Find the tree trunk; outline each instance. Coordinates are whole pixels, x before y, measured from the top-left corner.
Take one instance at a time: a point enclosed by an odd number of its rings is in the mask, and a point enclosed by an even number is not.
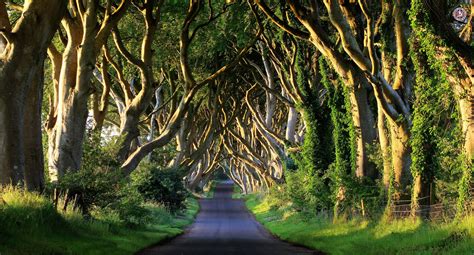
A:
[[[429,209],[421,207],[424,205],[429,205],[431,200],[431,188],[433,184],[433,180],[430,176],[417,174],[414,181],[412,201],[412,216],[420,216],[424,218],[429,218]]]
[[[376,138],[376,133],[373,114],[368,102],[368,97],[366,89],[362,86],[357,86],[359,87],[350,88],[349,94],[351,105],[351,112],[356,138],[356,143],[355,145],[357,150],[356,161],[356,177],[367,177],[373,179],[375,179],[377,175],[374,164],[369,161],[368,154],[366,146],[373,143]]]
[[[31,191],[41,191],[44,187],[44,159],[42,141],[42,131],[41,114],[43,93],[44,75],[43,66],[41,66],[37,69],[36,78],[32,82],[29,90],[27,94],[28,101],[26,102],[24,116],[24,120],[27,125],[24,125],[24,139],[25,161],[25,173],[24,175],[26,188]]]
[[[131,173],[138,165],[142,159],[155,149],[163,146],[169,143],[179,130],[182,124],[184,117],[188,110],[192,100],[197,90],[192,90],[185,96],[181,100],[178,107],[175,111],[171,118],[167,127],[156,139],[145,144],[135,150],[127,159],[121,166],[122,171],[127,175]]]
[[[464,135],[464,148],[466,156],[472,167],[472,162],[474,159],[474,96],[473,92],[468,93],[464,97],[459,100],[459,104],[461,116],[462,126],[462,131]],[[471,91],[474,91],[474,89],[471,88]]]
[[[77,73],[75,78],[71,82],[67,81],[60,83],[60,101],[58,107],[58,117],[56,125],[54,151],[49,163],[51,180],[56,180],[64,175],[67,171],[76,171],[80,169],[82,156],[82,147],[86,128],[86,124],[88,113],[88,99],[91,91],[90,86],[91,80],[96,58],[93,42],[83,41],[77,53]],[[67,63],[64,61],[63,66]]]
[[[154,107],[152,116],[150,120],[150,129],[148,141],[152,141],[154,139],[155,133],[155,129],[157,129],[157,118],[159,114],[158,112],[162,104],[163,100],[162,91],[163,87],[161,85],[155,92],[155,98],[156,102]]]
[[[410,139],[410,133],[407,127],[403,124],[394,123],[390,123],[392,163],[393,169],[395,194],[394,195],[395,199],[404,197],[409,199],[410,195],[408,192],[407,188],[411,182],[411,174],[410,170],[411,162],[411,148],[409,143]]]
[[[55,143],[49,165],[52,180],[58,179],[68,171],[76,171],[80,169],[82,157],[82,149],[86,128],[86,123],[88,115],[88,101],[89,97],[92,92],[91,85],[97,57],[110,34],[112,28],[116,26],[118,22],[123,16],[131,1],[122,1],[113,13],[106,11],[101,24],[98,23],[98,18],[100,6],[98,1],[89,0],[81,2],[83,8],[78,8],[81,13],[71,22],[80,22],[82,30],[81,41],[76,53],[72,49],[72,54],[77,54],[77,72],[75,78],[75,82],[61,88],[63,90],[58,107],[58,116],[54,139]]]
[[[20,65],[16,65],[16,61],[11,61],[4,66],[0,72],[0,160],[0,185],[14,184],[12,185],[22,184],[24,178],[23,174],[25,161],[23,145],[24,146],[23,130],[24,124],[23,117],[23,106],[24,98],[21,94],[25,93],[20,89],[27,86],[26,81],[17,78],[12,75],[16,70],[23,74],[30,75],[29,69],[20,68]],[[6,87],[7,84],[18,84],[21,86],[14,86]],[[12,66],[16,66],[16,68],[9,68],[8,64]]]
[[[382,178],[383,184],[386,190],[388,190],[390,185],[390,181],[392,169],[392,165],[390,153],[390,145],[385,122],[386,118],[381,106],[378,103],[378,120],[377,122],[378,134],[383,161],[383,174]]]
[[[120,148],[118,153],[118,157],[119,162],[123,162],[128,156],[131,150],[133,140],[139,136],[139,131],[138,127],[140,115],[140,113],[133,108],[127,107],[125,110],[124,114],[120,116],[121,121],[120,130],[121,139],[120,142]]]
[[[25,168],[25,145],[36,153],[41,153],[41,142],[24,139],[25,129],[25,110],[34,109],[34,105],[40,105],[41,99],[26,101],[27,96],[30,92],[35,95],[39,88],[31,89],[31,87],[37,85],[41,88],[42,84],[35,84],[38,75],[43,69],[43,64],[46,57],[46,50],[50,43],[65,10],[67,2],[58,0],[41,1],[33,0],[28,3],[11,34],[7,29],[5,32],[7,44],[0,59],[0,184],[16,184],[23,181]],[[37,109],[27,116],[35,119],[37,112],[41,109]],[[28,163],[29,167],[33,161],[30,157]],[[36,130],[35,134],[39,134],[40,130]],[[33,128],[26,130],[30,132]],[[37,123],[32,123],[37,127]]]
[[[289,107],[288,112],[287,125],[286,129],[286,133],[285,137],[289,142],[294,143],[296,142],[296,126],[298,118],[298,111],[293,107]]]
[[[61,157],[61,152],[59,149],[59,144],[61,141],[62,133],[64,128],[72,128],[65,119],[67,116],[68,103],[72,103],[74,96],[76,84],[78,57],[77,49],[78,49],[81,42],[81,28],[76,24],[69,24],[66,28],[68,39],[68,44],[67,44],[63,54],[58,88],[58,97],[56,118],[54,120],[54,126],[48,133],[49,138],[48,145],[48,162],[49,176],[51,181],[56,181],[65,174],[65,169],[60,167],[59,166],[59,160]]]
[[[270,92],[266,92],[266,101],[265,106],[266,110],[265,119],[265,125],[269,128],[271,128],[272,124],[272,119],[275,112],[276,103],[276,99],[274,95]],[[262,44],[260,44],[260,45],[262,49],[262,58],[264,65],[267,80],[266,82],[267,86],[271,89],[275,88],[274,80],[274,76],[272,67],[265,53],[264,52]]]
[[[175,157],[169,162],[168,167],[176,167],[180,165],[185,155],[185,151],[186,151],[188,146],[188,142],[186,139],[187,135],[185,131],[188,129],[189,121],[191,118],[189,117],[184,119],[179,131],[175,136],[176,144],[176,149],[177,149]],[[187,116],[191,115],[188,111]]]
[[[118,158],[120,162],[124,162],[129,155],[131,150],[132,142],[135,139],[139,136],[139,131],[138,127],[141,115],[146,109],[149,105],[153,97],[155,91],[153,87],[154,81],[151,69],[141,70],[142,89],[129,105],[126,107],[124,116],[121,116],[121,124],[120,133],[123,139],[121,143],[120,149],[118,154]]]

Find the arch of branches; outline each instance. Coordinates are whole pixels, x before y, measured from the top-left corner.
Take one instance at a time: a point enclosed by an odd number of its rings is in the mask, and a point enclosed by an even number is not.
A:
[[[0,180],[2,184],[21,184],[32,190],[42,190],[45,180],[58,181],[70,172],[80,171],[85,140],[99,136],[98,144],[112,140],[117,148],[113,155],[125,177],[134,171],[142,161],[157,161],[164,167],[178,167],[187,169],[185,181],[190,190],[206,184],[215,171],[224,171],[246,193],[285,184],[288,176],[302,175],[301,184],[308,186],[309,195],[331,197],[325,202],[335,206],[359,191],[356,186],[367,187],[379,183],[388,201],[411,199],[413,209],[433,201],[434,189],[439,186],[439,194],[456,194],[460,203],[466,200],[471,186],[474,133],[474,97],[472,67],[472,4],[468,1],[401,1],[338,1],[328,0],[306,1],[250,1],[82,0],[30,0],[26,1],[0,1]],[[444,190],[442,183],[457,183],[458,190]]]

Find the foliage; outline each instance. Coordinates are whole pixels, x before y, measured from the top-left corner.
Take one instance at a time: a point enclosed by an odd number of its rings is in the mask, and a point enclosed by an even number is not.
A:
[[[144,198],[145,200],[163,204],[172,211],[178,211],[184,207],[184,202],[189,193],[187,191],[182,180],[185,174],[185,169],[174,168],[166,169],[159,169],[151,164],[143,163],[132,175],[132,184]]]
[[[333,146],[330,133],[332,126],[327,105],[321,103],[320,98],[320,92],[317,86],[308,82],[304,77],[307,75],[311,75],[309,63],[305,62],[304,54],[311,54],[310,48],[306,45],[301,44],[302,50],[298,51],[295,67],[298,75],[297,80],[298,85],[304,98],[299,106],[302,112],[302,117],[306,125],[306,132],[303,144],[300,153],[291,153],[291,159],[286,162],[288,170],[294,168],[293,161],[296,166],[296,171],[287,171],[286,176],[286,186],[282,189],[287,193],[286,197],[292,201],[295,207],[302,210],[314,212],[327,209],[331,206],[332,202],[329,187],[330,180],[327,170],[334,157],[332,148]]]
[[[284,240],[318,250],[328,254],[463,254],[470,254],[474,245],[474,217],[467,217],[458,222],[437,224],[427,223],[418,220],[408,219],[389,222],[383,221],[370,221],[358,219],[348,221],[333,223],[329,220],[321,217],[309,217],[284,206],[275,206],[267,196],[262,200],[256,195],[251,195],[247,197],[246,205],[255,215],[257,219],[273,234]]]
[[[47,193],[55,195],[54,200],[63,199],[63,204],[56,203],[58,207],[64,210],[68,210],[68,208],[79,208],[84,215],[92,215],[105,221],[110,221],[117,223],[124,224],[131,227],[141,225],[145,225],[149,220],[149,211],[142,206],[143,199],[140,193],[131,185],[127,181],[119,170],[119,164],[115,159],[116,145],[119,144],[112,140],[108,143],[101,143],[97,134],[92,133],[87,139],[84,146],[84,162],[80,170],[76,172],[69,172],[57,183],[51,183]]]
[[[330,110],[331,122],[333,126],[332,135],[332,142],[334,146],[335,159],[328,169],[332,183],[331,190],[331,197],[334,204],[334,213],[336,217],[345,208],[358,205],[362,198],[373,195],[373,192],[363,192],[363,187],[360,182],[351,177],[354,175],[356,165],[355,136],[355,131],[352,120],[347,88],[344,85],[339,79],[337,75],[324,58],[319,58],[319,71],[321,75],[321,82],[327,91],[327,104]]]
[[[437,198],[442,201],[453,200],[459,190],[459,200],[461,204],[466,199],[468,194],[462,190],[467,190],[470,183],[460,176],[469,176],[469,171],[466,162],[462,155],[462,136],[459,113],[454,92],[455,89],[449,80],[448,75],[461,72],[453,50],[440,38],[436,34],[428,13],[421,1],[414,1],[409,12],[410,21],[415,36],[410,40],[410,53],[416,73],[416,80],[414,88],[415,100],[413,107],[413,122],[411,142],[412,150],[412,172],[414,176],[419,174],[429,182],[433,179],[437,179]],[[446,49],[441,56],[439,51],[440,47]]]
[[[30,232],[41,226],[46,226],[51,230],[64,222],[56,220],[60,216],[49,199],[37,193],[30,193],[15,187],[8,186],[6,187],[0,188],[0,226],[1,224],[0,233],[2,236],[10,230],[21,230],[26,232]]]
[[[187,210],[181,215],[175,216],[161,205],[147,204],[146,207],[153,219],[149,224],[132,228],[114,222],[113,215],[103,213],[100,218],[86,218],[76,211],[56,211],[52,202],[48,198],[37,193],[28,192],[12,187],[6,187],[0,191],[0,248],[0,253],[5,254],[115,254],[132,254],[152,244],[182,233],[184,227],[191,223],[198,210],[198,202],[194,199],[188,199],[187,204]]]
[[[104,208],[108,206],[116,200],[118,195],[117,193],[120,189],[119,184],[122,176],[118,170],[119,164],[115,161],[113,156],[114,150],[106,147],[108,145],[102,145],[98,142],[100,138],[93,134],[87,138],[84,145],[83,162],[80,170],[76,172],[69,172],[57,183],[52,183],[50,189],[57,189],[57,193],[63,193],[69,199],[74,199],[77,205],[81,207],[82,211],[87,214],[94,207]]]
[[[212,180],[207,183],[203,188],[203,193],[206,198],[213,198],[214,196],[215,189],[216,185],[222,180],[217,179],[216,180]],[[233,185],[236,186],[238,185]]]

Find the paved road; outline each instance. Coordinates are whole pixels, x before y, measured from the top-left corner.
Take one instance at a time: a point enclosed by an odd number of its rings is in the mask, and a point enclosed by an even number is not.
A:
[[[236,200],[232,199],[233,186],[231,182],[217,185],[213,199],[202,199],[200,202],[201,209],[194,224],[182,235],[165,244],[149,248],[137,254],[144,255],[156,254],[163,255],[211,255],[215,254],[224,255],[230,254],[241,255],[247,254],[258,255],[318,254],[320,254],[303,248],[293,246],[277,239],[270,235],[253,217],[246,208],[242,200]]]

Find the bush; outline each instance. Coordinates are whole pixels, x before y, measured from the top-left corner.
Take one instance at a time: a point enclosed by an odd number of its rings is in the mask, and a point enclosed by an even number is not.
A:
[[[173,168],[167,169],[160,169],[150,164],[142,164],[132,175],[132,182],[136,189],[141,193],[145,200],[150,202],[161,203],[173,212],[177,211],[184,208],[184,203],[188,194],[188,193],[184,186],[183,179],[185,171],[182,169]]]
[[[118,213],[119,219],[127,225],[132,227],[137,226],[144,225],[150,222],[151,218],[151,211],[144,207],[144,200],[140,193],[130,184],[121,189],[120,199],[116,202],[111,204],[110,209]]]
[[[84,215],[92,215],[97,218],[110,223],[122,223],[129,226],[145,225],[149,220],[149,211],[142,206],[144,200],[140,193],[129,182],[120,170],[120,165],[115,158],[117,149],[115,140],[105,144],[101,144],[99,137],[92,135],[88,137],[84,146],[84,153],[83,164],[80,171],[66,174],[58,183],[51,185],[50,189],[56,189],[56,201],[60,195],[65,201],[61,206],[64,211],[70,207],[79,207]]]
[[[120,182],[120,176],[115,172],[107,172],[99,167],[95,169],[83,169],[75,173],[69,173],[65,175],[57,185],[52,185],[65,197],[66,201],[63,209],[71,205],[79,207],[82,210],[83,214],[89,214],[91,209],[98,208],[106,208],[119,199],[121,186],[123,186]]]

